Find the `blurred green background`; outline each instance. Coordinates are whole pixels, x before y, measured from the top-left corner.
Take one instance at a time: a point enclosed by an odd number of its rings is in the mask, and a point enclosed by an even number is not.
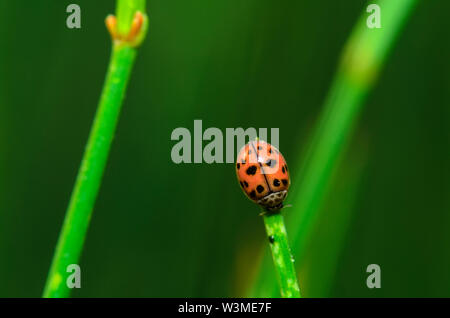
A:
[[[211,127],[279,127],[280,147],[294,175],[298,171],[302,153],[319,115],[345,41],[367,4],[363,1],[175,0],[150,0],[147,5],[150,25],[147,39],[139,51],[81,261],[82,288],[73,292],[75,297],[244,297],[258,267],[262,248],[268,248],[259,209],[241,193],[232,164],[173,164],[170,155],[172,130],[180,126],[193,130],[193,119],[202,119],[204,129]],[[304,258],[297,262],[304,297],[387,297],[450,296],[450,151],[450,89],[449,0],[420,1],[399,38],[373,92],[369,95],[351,142],[336,171]],[[115,1],[4,0],[0,2],[0,268],[0,297],[40,297],[100,94],[110,53],[110,41],[103,19],[115,10]],[[79,31],[65,28],[66,8],[72,2],[82,6],[82,27]],[[381,265],[382,289],[366,288],[366,266],[373,263]],[[285,211],[287,222],[292,208]]]

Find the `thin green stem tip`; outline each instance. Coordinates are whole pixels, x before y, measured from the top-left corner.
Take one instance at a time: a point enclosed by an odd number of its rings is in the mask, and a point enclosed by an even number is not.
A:
[[[284,223],[284,219],[280,212],[263,215],[264,221],[271,249],[274,264],[280,289],[281,295],[284,298],[297,298],[301,297],[299,286],[294,265],[294,259],[291,252]]]

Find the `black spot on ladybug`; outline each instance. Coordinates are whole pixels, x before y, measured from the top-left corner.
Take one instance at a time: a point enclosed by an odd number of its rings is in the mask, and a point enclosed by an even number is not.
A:
[[[268,238],[270,243],[273,244],[275,241],[275,239],[273,235],[270,235]]]
[[[240,167],[240,163],[237,163],[237,168],[239,171]]]
[[[267,165],[265,166],[271,167],[275,167],[277,163],[277,161],[275,160],[269,159],[265,164]]]
[[[285,167],[283,165],[282,169],[282,173],[285,173]]]
[[[258,150],[262,150],[262,147],[260,146],[257,147]]]
[[[273,185],[276,187],[280,186],[281,183],[280,182],[278,179],[276,179],[273,181]]]
[[[250,166],[249,169],[248,167],[246,171],[247,175],[255,175],[256,171],[257,171],[257,167],[254,165]]]
[[[249,195],[250,195],[250,197],[254,199],[256,197],[256,193],[255,190],[252,190]]]
[[[272,154],[272,150],[273,149],[269,148],[269,153]]]
[[[257,189],[258,193],[262,193],[264,191],[264,187],[260,185],[258,185],[256,189]]]
[[[288,180],[286,179],[282,179],[283,186],[284,184],[286,186],[288,184]]]
[[[240,184],[243,189],[244,185],[241,181],[240,183]]]
[[[244,186],[247,187],[248,187],[248,184],[245,180],[244,182]]]
[[[288,168],[286,163],[285,166],[286,171],[288,171]]]

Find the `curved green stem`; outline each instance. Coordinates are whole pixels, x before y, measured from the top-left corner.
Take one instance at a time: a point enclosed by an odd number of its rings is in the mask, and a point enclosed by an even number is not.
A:
[[[100,186],[119,115],[127,84],[136,55],[136,48],[122,41],[115,41],[101,98],[91,131],[66,214],[65,218],[44,290],[43,297],[69,297],[71,290],[67,286],[66,282],[67,278],[71,273],[67,273],[67,267],[71,264],[78,264],[92,213],[93,208]],[[132,18],[137,10],[144,12],[145,1],[119,0],[117,7],[117,16],[131,25]],[[140,6],[130,5],[131,4],[140,4]]]
[[[280,289],[281,295],[284,298],[297,298],[301,297],[297,278],[295,270],[294,261],[289,245],[286,229],[285,228],[283,216],[279,213],[264,214],[264,221],[270,244],[273,260]]]

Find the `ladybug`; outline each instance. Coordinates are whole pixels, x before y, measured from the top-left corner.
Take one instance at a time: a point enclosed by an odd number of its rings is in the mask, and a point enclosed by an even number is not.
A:
[[[290,177],[286,161],[278,149],[265,141],[256,140],[250,142],[242,147],[237,157],[236,168],[237,177],[241,187],[248,198],[262,207],[267,211],[277,212],[283,207],[283,202],[287,195],[290,184]]]

